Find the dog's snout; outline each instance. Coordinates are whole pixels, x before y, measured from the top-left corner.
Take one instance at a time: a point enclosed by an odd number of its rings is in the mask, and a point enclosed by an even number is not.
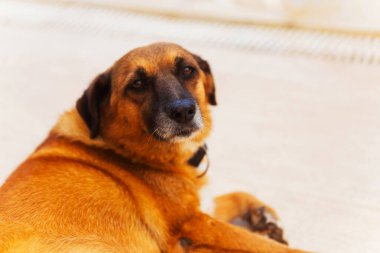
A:
[[[190,99],[181,99],[170,103],[167,107],[167,113],[169,117],[179,123],[187,123],[191,121],[194,117],[195,116],[196,108],[194,100]]]

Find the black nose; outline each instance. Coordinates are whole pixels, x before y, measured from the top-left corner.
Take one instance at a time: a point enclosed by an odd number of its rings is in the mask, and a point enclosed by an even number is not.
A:
[[[170,103],[167,107],[167,113],[171,119],[172,119],[179,123],[187,123],[191,121],[194,117],[196,110],[195,102],[191,99],[181,99]]]

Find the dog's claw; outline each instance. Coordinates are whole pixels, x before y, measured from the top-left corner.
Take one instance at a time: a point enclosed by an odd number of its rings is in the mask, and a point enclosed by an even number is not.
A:
[[[267,215],[268,213],[265,207],[261,207],[257,208],[250,208],[247,213],[243,216],[243,219],[248,222],[249,226],[249,229],[255,232],[265,235],[274,240],[278,242],[283,244],[287,244],[287,242],[283,237],[283,230],[279,227],[273,222],[269,222],[268,219]],[[270,212],[269,214],[273,216]]]

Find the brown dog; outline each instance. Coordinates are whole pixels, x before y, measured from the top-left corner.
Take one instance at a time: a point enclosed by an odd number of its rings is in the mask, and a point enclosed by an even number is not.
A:
[[[62,116],[47,138],[36,150],[8,179],[0,189],[0,252],[126,252],[130,253],[169,252],[259,252],[298,252],[263,236],[214,219],[199,211],[198,189],[203,183],[197,176],[196,171],[189,161],[200,159],[195,155],[210,132],[211,124],[209,105],[216,105],[214,84],[209,65],[199,57],[174,44],[159,43],[133,50],[121,58],[109,69],[96,78],[78,101],[76,107]],[[227,221],[247,207],[240,206],[237,210],[217,211]],[[259,201],[253,200],[245,205],[257,205]],[[226,204],[225,209],[234,209],[232,205]]]

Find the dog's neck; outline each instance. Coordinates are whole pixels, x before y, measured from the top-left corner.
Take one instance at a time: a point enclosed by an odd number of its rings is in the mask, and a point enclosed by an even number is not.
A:
[[[112,149],[117,153],[129,159],[133,162],[153,165],[160,168],[172,170],[175,169],[179,169],[184,166],[191,166],[187,163],[202,145],[203,147],[203,141],[188,140],[178,143],[174,143],[144,142],[113,143],[104,140],[100,137],[93,139],[90,138],[89,130],[84,122],[76,110],[72,109],[61,116],[52,131],[55,135],[62,136],[74,141],[79,141],[91,146],[95,146],[107,149]]]

